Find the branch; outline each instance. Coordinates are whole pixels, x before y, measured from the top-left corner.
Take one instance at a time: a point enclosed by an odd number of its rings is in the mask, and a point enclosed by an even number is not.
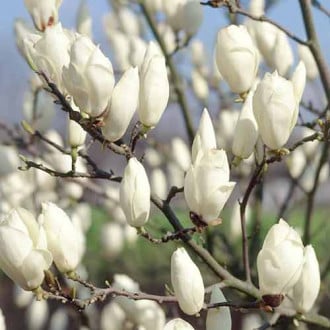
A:
[[[303,45],[309,46],[310,42],[302,39],[297,36],[276,22],[264,15],[260,16],[258,16],[251,14],[247,11],[238,7],[231,1],[215,0],[210,0],[212,1],[201,2],[202,5],[206,5],[208,6],[215,7],[213,3],[218,3],[217,2],[223,6],[227,7],[230,13],[233,14],[238,14],[249,18],[255,21],[263,22],[267,22],[273,25],[283,32],[289,37],[295,41]]]
[[[316,0],[312,0],[312,5],[323,13],[330,18],[330,10],[329,10],[323,6],[320,2],[321,1]]]

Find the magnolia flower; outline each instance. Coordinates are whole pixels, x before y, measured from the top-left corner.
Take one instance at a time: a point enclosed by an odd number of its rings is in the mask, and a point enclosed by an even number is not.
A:
[[[71,94],[75,103],[80,109],[81,111],[86,113],[93,117],[101,116],[105,110],[110,99],[114,84],[114,77],[112,65],[110,61],[94,43],[86,36],[78,36],[71,46],[70,53],[70,63],[63,70],[63,79],[65,86],[70,94]]]
[[[113,222],[109,223],[107,223],[102,226],[101,235],[101,240],[102,248],[103,252],[108,259],[113,259],[117,257],[118,255],[122,250],[124,246],[124,242],[123,229],[122,227],[119,223]]]
[[[138,104],[139,86],[138,68],[129,68],[123,75],[119,81],[115,86],[107,109],[107,113],[104,121],[104,125],[102,128],[102,132],[108,141],[116,141],[124,135],[133,116]]]
[[[188,38],[196,34],[203,21],[203,10],[201,5],[199,1],[193,0],[188,0],[185,4],[185,5],[181,7],[178,18],[182,25],[181,24],[181,29],[185,32]]]
[[[203,111],[200,121],[199,126],[194,139],[193,141],[192,150],[192,161],[195,162],[197,155],[200,150],[205,151],[216,148],[216,139],[214,130],[212,122],[208,112],[206,108]]]
[[[59,207],[52,203],[42,203],[42,212],[38,219],[39,223],[43,226],[47,236],[47,242],[48,248],[52,254],[55,263],[60,272],[66,273],[75,270],[79,263],[82,257],[81,234],[71,221],[67,214]]]
[[[54,83],[55,83],[60,90],[63,91],[62,73],[63,67],[69,64],[70,60],[69,51],[72,41],[72,37],[69,32],[63,29],[60,23],[56,25],[46,29],[42,36],[37,37],[33,36],[29,36],[23,40],[27,58],[36,71],[45,73],[48,78]]]
[[[290,291],[300,278],[304,260],[304,248],[299,234],[282,219],[280,219],[279,223],[272,226],[265,238],[262,248],[257,257],[257,266],[260,290],[264,300],[271,306],[276,307],[280,304],[283,299],[283,296]]]
[[[300,61],[292,75],[291,80],[293,87],[296,100],[297,104],[297,107],[299,107],[299,103],[302,98],[303,93],[305,88],[306,80],[306,67],[303,61]]]
[[[253,113],[253,98],[254,90],[251,90],[246,98],[241,111],[240,115],[236,124],[235,133],[233,137],[232,151],[234,155],[242,159],[247,159],[252,154],[259,135],[257,123]]]
[[[146,51],[143,63],[142,63],[140,75],[140,84],[139,103],[138,112],[139,118],[143,125],[150,127],[156,126],[160,119],[167,105],[169,97],[169,84],[164,56],[161,55],[154,44],[150,42]]]
[[[135,305],[135,312],[127,317],[132,320],[132,321],[143,329],[148,330],[163,330],[165,323],[165,314],[163,310],[157,302],[145,299],[142,300],[134,301]]]
[[[206,330],[215,330],[219,329],[219,324],[221,324],[221,330],[232,330],[232,324],[231,315],[229,307],[220,307],[213,309],[209,309],[207,313],[206,324]],[[227,301],[221,290],[219,286],[214,285],[211,293],[210,303],[221,303]]]
[[[150,181],[151,189],[152,193],[159,197],[163,199],[166,199],[167,195],[167,181],[165,173],[159,168],[157,168],[152,170],[150,177]]]
[[[57,23],[58,19],[58,10],[63,0],[24,0],[25,5],[29,12],[33,20],[35,26],[38,30],[43,31],[48,27],[53,25]]]
[[[317,78],[319,74],[318,68],[314,58],[313,55],[308,47],[304,45],[298,44],[298,54],[300,59],[304,62],[306,69],[307,77],[309,80],[313,80]]]
[[[39,227],[33,215],[23,208],[17,208],[9,213],[5,219],[0,222],[0,244],[1,248],[0,261],[0,268],[17,284],[25,290],[33,290],[39,287],[42,283],[44,279],[44,271],[50,268],[53,259],[51,254],[47,249],[46,235],[43,228]]]
[[[245,26],[231,25],[222,29],[218,33],[216,47],[216,61],[218,69],[222,77],[229,85],[232,91],[239,94],[247,92],[252,86],[257,74],[259,62],[259,57],[258,52]]]
[[[169,1],[163,0],[163,10],[166,16],[167,21],[174,31],[178,31],[181,30],[182,26],[182,21],[180,20],[180,16],[182,8],[187,2],[187,0],[175,0]]]
[[[293,288],[293,294],[292,299],[295,306],[298,312],[305,313],[309,311],[312,307],[318,295],[320,288],[320,272],[319,265],[313,246],[309,245],[304,248],[304,264],[302,270],[301,275],[298,281]]]
[[[114,330],[123,329],[124,324],[126,317],[125,313],[118,303],[112,301],[106,305],[102,310],[100,320],[100,329],[103,330]]]
[[[28,327],[29,330],[39,330],[43,329],[47,320],[49,316],[48,302],[46,300],[42,300],[38,301],[33,299],[30,303],[27,309],[26,315]]]
[[[117,20],[119,25],[119,29],[125,34],[129,36],[130,35],[136,35],[136,36],[140,34],[140,26],[139,17],[130,9],[128,7],[120,6],[119,10],[116,13]]]
[[[202,277],[200,272],[198,268],[192,260],[184,248],[179,248],[172,254],[171,261],[171,281],[174,291],[176,297],[178,301],[180,307],[183,312],[189,315],[193,315],[199,312],[203,306],[204,300],[204,286]]]
[[[206,151],[200,151],[197,155],[195,162],[191,166],[186,175],[184,183],[184,193],[186,201],[190,210],[202,218],[200,219],[208,224],[213,225],[218,224],[220,220],[218,219],[219,215],[231,193],[236,183],[229,181],[230,170],[226,154],[224,150],[210,149]]]
[[[205,78],[201,75],[199,71],[195,70],[193,70],[191,74],[192,83],[192,87],[195,94],[198,99],[203,102],[206,103],[209,96],[209,89],[208,84]]]
[[[125,214],[128,224],[135,227],[140,227],[144,225],[148,220],[150,209],[150,187],[147,175],[143,166],[136,158],[131,158],[126,166],[120,188],[120,203],[123,210]]]
[[[259,84],[253,97],[253,109],[256,120],[258,124],[259,132],[264,143],[271,149],[279,149],[286,143],[296,123],[298,116],[298,109],[296,95],[292,82],[280,77],[276,71],[273,74],[267,73]]]
[[[172,158],[177,165],[183,170],[181,171],[187,171],[191,163],[191,157],[190,152],[186,143],[182,139],[178,137],[174,137],[171,142],[171,150]]]
[[[194,329],[189,323],[184,320],[180,318],[175,318],[165,324],[163,330],[194,330]]]

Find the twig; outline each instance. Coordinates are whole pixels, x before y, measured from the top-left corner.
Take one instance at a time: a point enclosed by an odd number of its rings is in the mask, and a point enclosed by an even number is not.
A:
[[[320,2],[321,1],[316,0],[312,0],[312,5],[323,13],[330,18],[330,10],[324,7]]]

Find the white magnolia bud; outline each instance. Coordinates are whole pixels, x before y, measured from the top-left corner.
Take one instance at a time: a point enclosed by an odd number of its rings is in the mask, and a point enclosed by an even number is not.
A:
[[[301,275],[298,281],[295,285],[293,289],[293,294],[292,299],[295,306],[298,312],[305,313],[309,311],[313,306],[316,299],[319,293],[321,280],[320,279],[320,272],[319,265],[313,246],[309,245],[304,248],[304,264],[302,270]]]
[[[200,151],[197,156],[195,162],[191,166],[186,175],[184,183],[184,193],[189,209],[201,217],[201,220],[210,225],[215,225],[220,222],[219,215],[231,193],[236,183],[229,181],[230,171],[225,150],[210,149],[206,151]]]
[[[202,6],[199,1],[193,0],[188,0],[185,5],[181,7],[179,16],[181,24],[182,24],[181,29],[185,32],[188,37],[190,37],[196,34],[203,21],[203,11]]]
[[[68,65],[70,60],[69,51],[71,45],[72,37],[68,31],[63,29],[60,23],[47,29],[40,38],[32,40],[30,37],[24,39],[25,46],[27,50],[27,55],[28,59],[37,71],[45,73],[51,82],[55,83],[60,90],[63,91],[62,72],[64,66]]]
[[[154,13],[162,10],[162,0],[144,0],[144,2],[143,2],[146,7],[150,12]]]
[[[192,83],[192,87],[195,94],[198,99],[205,103],[207,102],[209,95],[209,89],[208,84],[206,80],[201,74],[199,71],[195,70],[193,70],[191,74]]]
[[[303,95],[304,90],[306,82],[306,69],[305,65],[303,61],[300,61],[292,75],[291,80],[293,87],[297,104],[298,108]]]
[[[259,57],[258,52],[245,26],[231,25],[222,29],[218,33],[216,47],[216,61],[218,69],[222,77],[229,85],[232,91],[239,94],[249,91],[253,84],[257,74],[259,63]]]
[[[138,113],[140,121],[147,127],[153,127],[157,125],[167,105],[169,97],[169,84],[166,66],[164,57],[151,49],[155,49],[155,47],[151,41],[148,46],[141,69],[140,76],[140,85],[139,104]]]
[[[267,234],[263,244],[263,246],[257,257],[257,266],[260,291],[263,296],[276,295],[284,295],[290,291],[300,278],[304,260],[303,252],[304,248],[299,234],[282,219],[281,218],[278,224],[273,225]]]
[[[252,15],[259,16],[263,15],[264,13],[265,4],[265,0],[251,0],[250,3],[249,7],[249,11]]]
[[[0,172],[0,176],[5,176],[17,170],[18,167],[20,163],[17,150],[13,147],[12,146],[0,145],[0,157],[1,161]]]
[[[308,47],[304,45],[298,44],[298,54],[300,58],[304,63],[306,68],[307,77],[309,80],[313,80],[317,78],[319,74],[318,68],[314,59],[313,55]]]
[[[92,39],[92,19],[87,5],[86,0],[81,0],[81,1],[77,14],[77,20],[76,24],[77,28],[77,32],[88,37]]]
[[[153,193],[157,196],[162,199],[166,199],[168,191],[167,190],[167,181],[166,176],[162,170],[163,169],[157,168],[152,170],[150,177],[151,192]]]
[[[24,0],[25,5],[31,16],[33,20],[35,26],[38,30],[43,31],[48,27],[53,25],[57,23],[58,19],[58,10],[63,0]]]
[[[218,307],[220,308],[209,309],[207,313],[206,324],[206,330],[215,330],[219,329],[219,324],[221,324],[221,330],[232,330],[232,324],[231,315],[229,307]],[[227,301],[221,290],[219,286],[214,285],[211,293],[210,303],[221,303]]]
[[[294,150],[294,151],[290,153],[289,157],[287,157],[286,162],[289,172],[292,178],[297,179],[298,179],[303,172],[306,164],[306,157],[302,149],[298,148]]]
[[[112,141],[116,141],[124,135],[133,116],[138,104],[139,88],[139,84],[138,67],[134,68],[129,68],[123,75],[114,88],[104,121],[104,125],[102,128],[102,132],[107,140]]]
[[[192,260],[184,248],[179,248],[172,254],[171,261],[171,281],[174,291],[176,297],[178,301],[180,307],[183,312],[189,315],[193,315],[199,312],[203,306],[204,300],[204,286],[202,277],[200,272],[198,268]]]
[[[1,249],[0,260],[0,267],[8,277],[25,290],[33,290],[39,287],[43,281],[44,277],[44,271],[49,269],[53,260],[51,254],[47,249],[46,235],[43,229],[39,227],[33,215],[25,209],[19,208],[10,212],[5,219],[0,222],[0,245]]]
[[[272,68],[278,71],[279,75],[286,76],[294,62],[294,58],[292,50],[287,36],[283,31],[279,30],[278,30],[276,39],[273,51],[272,52]]]
[[[38,220],[45,230],[47,237],[47,242],[48,248],[52,254],[56,265],[59,270],[64,273],[75,270],[79,263],[82,257],[81,240],[80,232],[78,230],[73,224],[67,214],[59,207],[52,203],[42,203],[42,212],[40,215]]]
[[[133,67],[134,66],[141,67],[147,47],[147,44],[145,40],[138,36],[130,36],[129,41],[130,52],[129,55],[129,61]]]
[[[280,76],[279,76],[276,71],[273,74],[267,73],[259,84],[253,97],[253,108],[255,117],[258,124],[260,134],[264,143],[271,149],[279,149],[286,143],[297,121],[298,115],[298,111],[297,102],[292,82]]]
[[[50,330],[66,329],[68,327],[69,321],[69,317],[67,308],[61,307],[57,309],[56,310],[52,315],[50,320],[49,329]]]
[[[182,7],[186,4],[187,0],[171,0],[173,1],[162,0],[163,2],[163,9],[166,16],[167,21],[174,31],[179,31],[182,27],[182,21],[180,18],[181,11]]]
[[[121,6],[117,13],[116,13],[119,25],[120,30],[124,33],[129,36],[134,35],[138,36],[140,33],[139,19],[137,15],[130,9],[127,7]]]
[[[48,305],[46,300],[33,300],[31,304],[29,306],[27,310],[26,318],[27,318],[28,329],[31,330],[38,330],[43,329],[48,318],[49,314]]]
[[[199,126],[194,139],[192,147],[192,162],[195,162],[197,155],[200,150],[205,151],[216,148],[216,139],[214,130],[212,122],[208,112],[206,108],[203,111],[200,121]]]
[[[163,40],[165,45],[166,52],[169,54],[173,53],[175,50],[177,46],[177,43],[175,34],[173,31],[173,30],[170,25],[166,24],[166,22],[158,22],[157,27],[158,33],[159,31],[160,36]]]
[[[148,221],[150,209],[150,187],[147,175],[143,166],[136,158],[131,158],[128,163],[125,169],[122,181],[120,187],[120,203],[123,210],[125,214],[128,224],[135,227],[141,227]]]
[[[190,152],[187,145],[184,141],[184,140],[178,137],[176,137],[172,139],[171,144],[171,148],[172,158],[175,162],[182,170],[183,171],[187,171],[191,163],[191,157]]]
[[[86,36],[78,36],[71,46],[70,53],[70,62],[68,66],[63,69],[63,79],[65,86],[70,94],[71,94],[75,103],[80,109],[81,111],[86,113],[93,117],[100,116],[105,110],[110,99],[114,84],[114,77],[112,65],[110,61],[94,43]]]
[[[117,257],[120,252],[121,252],[124,246],[124,242],[123,229],[121,225],[117,223],[113,222],[109,223],[107,223],[102,226],[101,235],[101,242],[104,254],[105,254],[106,258],[111,259],[113,259]]]
[[[189,323],[184,320],[180,318],[175,318],[177,319],[172,319],[172,320],[166,323],[163,329],[164,330],[194,330],[194,329]]]
[[[101,313],[100,326],[101,330],[114,330],[123,329],[126,317],[125,313],[118,303],[112,301],[103,308]]]
[[[87,132],[76,122],[72,120],[68,119],[69,123],[68,124],[68,137],[69,145],[72,147],[78,147],[84,144],[85,142]]]
[[[246,159],[252,154],[259,135],[257,122],[254,116],[253,109],[253,98],[254,92],[252,89],[246,98],[244,103],[238,120],[236,124],[235,131],[233,139],[232,150],[233,154],[239,158]]]
[[[165,314],[159,304],[154,301],[146,300],[141,300],[135,301],[135,310],[134,314],[128,317],[133,320],[135,324],[139,325],[142,329],[147,330],[163,330],[165,323]]]

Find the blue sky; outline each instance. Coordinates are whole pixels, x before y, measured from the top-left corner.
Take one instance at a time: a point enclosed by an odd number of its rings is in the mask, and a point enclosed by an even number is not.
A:
[[[29,16],[25,9],[23,0],[16,0],[12,1],[4,1],[2,8],[2,15],[0,23],[0,38],[1,42],[0,61],[0,94],[2,107],[0,110],[0,118],[12,118],[12,110],[19,110],[23,92],[27,85],[27,81],[29,77],[29,69],[16,50],[15,41],[13,35],[13,23],[16,18],[20,17],[30,20]],[[290,0],[281,0],[268,14],[273,19],[277,21],[291,31],[305,39],[305,32],[302,23],[298,1]],[[204,22],[199,32],[198,37],[205,41],[211,53],[215,36],[219,28],[226,24],[223,13],[224,9],[213,9],[209,7],[204,7]],[[107,52],[108,48],[104,34],[102,30],[102,17],[109,9],[107,0],[89,0],[87,2],[92,13],[95,42],[101,44],[101,48]],[[314,9],[314,14],[316,25],[320,38],[323,50],[329,62],[330,54],[330,40],[329,36],[330,26],[330,20],[323,14]],[[60,12],[60,19],[65,27],[74,27],[77,7],[79,6],[80,0],[64,0]],[[322,1],[326,5],[328,1]],[[291,44],[295,47],[295,43]]]

